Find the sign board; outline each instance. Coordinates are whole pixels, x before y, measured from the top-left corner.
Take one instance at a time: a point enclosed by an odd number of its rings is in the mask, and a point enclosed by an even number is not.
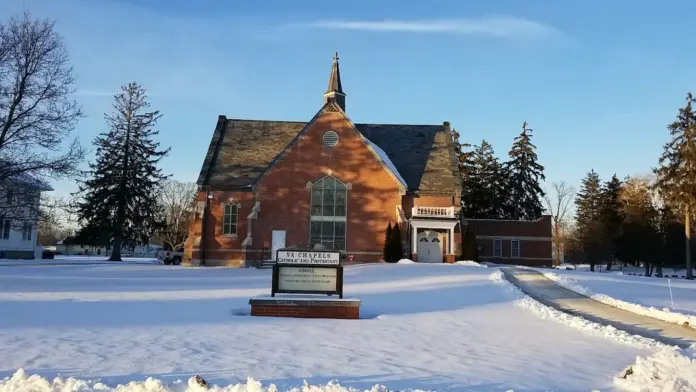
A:
[[[275,293],[304,294],[319,294],[332,295],[336,294],[343,299],[343,268],[340,264],[340,252],[330,251],[286,250],[277,250],[276,255],[276,264],[273,268],[273,272],[271,296],[275,297]]]
[[[278,290],[283,291],[305,291],[328,292],[337,291],[337,281],[338,273],[336,268],[308,267],[280,266],[278,278]]]
[[[290,265],[333,265],[338,266],[340,263],[340,253],[331,251],[309,251],[287,250],[278,250],[276,256],[277,264]]]
[[[355,260],[355,256],[354,254],[351,254],[347,255],[347,261],[352,262],[356,261]]]

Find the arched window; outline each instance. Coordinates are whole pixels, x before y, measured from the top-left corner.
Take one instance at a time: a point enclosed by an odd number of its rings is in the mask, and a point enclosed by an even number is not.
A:
[[[347,191],[346,185],[332,176],[327,176],[314,183],[311,189],[310,237],[310,246],[320,243],[334,250],[345,250],[346,217]]]
[[[222,235],[237,235],[238,211],[239,207],[235,204],[228,204],[224,205],[222,225]]]

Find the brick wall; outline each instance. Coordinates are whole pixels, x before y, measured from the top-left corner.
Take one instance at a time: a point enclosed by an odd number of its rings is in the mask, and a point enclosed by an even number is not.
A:
[[[551,216],[545,215],[535,221],[491,220],[493,219],[466,219],[465,224],[478,235],[518,236],[521,235],[532,237],[551,237]]]
[[[551,221],[550,216],[544,216],[536,221],[485,220],[466,219],[467,228],[476,234],[476,240],[479,247],[479,261],[489,261],[498,263],[509,264],[541,266],[552,264],[551,250],[552,246]],[[519,256],[512,257],[512,243],[515,239],[519,242],[520,249]],[[494,242],[497,238],[501,241],[501,256],[494,256]]]
[[[337,306],[307,306],[297,305],[293,306],[273,305],[261,305],[251,304],[251,316],[282,317],[307,318],[322,318],[345,319],[359,319],[359,307]]]
[[[258,182],[255,192],[214,192],[208,228],[215,231],[215,236],[208,241],[209,252],[206,259],[225,261],[227,265],[259,259],[264,248],[272,248],[272,230],[286,230],[286,246],[309,243],[311,190],[307,186],[307,182],[314,182],[329,174],[348,185],[346,215],[346,252],[355,254],[356,261],[381,261],[385,230],[388,224],[397,222],[396,206],[401,204],[402,198],[398,183],[377,159],[341,114],[333,112],[327,112],[319,115],[302,136]],[[230,198],[240,205],[238,236],[222,236],[222,205]],[[246,237],[248,216],[256,201],[260,202],[260,209],[257,220],[252,220],[252,244],[245,253],[241,253],[241,245]],[[334,147],[326,147],[322,139],[324,132],[333,129],[339,136],[339,143]],[[200,216],[193,224],[192,236],[200,236],[202,221]],[[193,240],[191,247],[191,259],[196,260],[201,256]],[[199,201],[205,202],[205,192],[199,192]]]
[[[242,243],[247,235],[247,227],[248,223],[246,218],[249,214],[254,204],[254,194],[250,192],[211,192],[210,207],[207,224],[207,236],[205,261],[208,266],[243,266],[248,254],[242,248]],[[202,258],[201,243],[203,227],[203,214],[197,214],[190,231],[191,240],[186,243],[185,262],[190,262],[186,253],[190,252],[190,259],[195,263]],[[237,234],[231,235],[223,235],[222,223],[224,208],[226,204],[234,204],[238,206]],[[206,197],[206,192],[198,192],[197,199],[200,203],[205,203]]]

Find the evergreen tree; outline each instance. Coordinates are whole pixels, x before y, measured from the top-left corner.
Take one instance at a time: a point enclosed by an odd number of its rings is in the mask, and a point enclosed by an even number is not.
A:
[[[453,128],[450,133],[453,141],[455,152],[456,159],[458,164],[460,176],[463,180],[468,173],[471,167],[471,161],[473,153],[469,149],[471,148],[471,144],[460,141],[460,134]]]
[[[691,224],[690,219],[696,210],[696,114],[692,106],[696,100],[690,92],[687,96],[685,107],[680,109],[676,120],[668,126],[672,139],[665,144],[663,153],[659,160],[659,167],[654,171],[657,175],[657,187],[665,201],[676,210],[679,210],[684,217],[685,241],[685,254],[687,274],[687,279],[693,279],[693,274],[691,256]]]
[[[392,262],[397,262],[401,259],[403,255],[401,243],[401,234],[399,225],[398,223],[393,226],[391,233],[390,254]]]
[[[660,210],[660,230],[663,236],[664,251],[662,253],[666,262],[665,267],[676,267],[680,260],[684,260],[685,256],[684,235],[684,227],[683,223],[679,221],[678,215],[669,206],[665,205]]]
[[[391,222],[389,222],[387,228],[386,228],[384,245],[383,250],[383,257],[385,262],[391,262],[391,244],[393,239]]]
[[[484,218],[493,219],[506,217],[505,208],[507,197],[506,186],[507,186],[505,170],[503,166],[495,156],[491,145],[483,140],[480,145],[475,147],[470,160],[470,164],[467,164],[462,186],[462,208],[465,218]]]
[[[575,200],[576,210],[576,234],[583,250],[585,259],[589,262],[591,270],[594,271],[594,267],[597,259],[601,253],[601,225],[600,218],[602,203],[602,191],[599,175],[592,169],[582,181],[581,188],[577,195]]]
[[[620,235],[623,221],[621,202],[620,198],[621,194],[622,182],[614,175],[611,180],[604,183],[602,188],[600,216],[602,241],[603,243],[602,250],[602,254],[607,260],[607,270],[611,270],[612,261],[616,256],[616,241]]]
[[[135,82],[124,86],[119,94],[115,95],[114,112],[105,116],[109,130],[96,137],[95,144],[97,148],[95,162],[90,163],[89,178],[79,185],[83,199],[78,205],[78,215],[81,222],[88,227],[98,227],[108,231],[113,248],[110,260],[121,261],[121,246],[134,246],[148,240],[157,228],[156,214],[157,202],[156,193],[162,181],[166,178],[157,167],[158,163],[170,150],[159,150],[159,144],[152,139],[159,133],[153,129],[161,116],[159,111],[145,112],[149,106],[145,90]]]
[[[462,253],[461,260],[469,260],[478,262],[478,248],[476,240],[475,235],[471,230],[465,229],[462,233]]]
[[[532,129],[527,127],[528,123],[524,122],[522,126],[522,131],[519,136],[515,138],[512,146],[508,154],[510,159],[505,165],[509,183],[509,205],[507,213],[512,219],[533,220],[540,218],[544,210],[542,200],[545,195],[538,182],[545,180],[544,167],[537,162],[536,146],[531,142],[532,134]]]
[[[617,242],[617,256],[621,259],[636,265],[643,263],[646,269],[646,276],[652,275],[653,266],[658,266],[658,273],[664,254],[664,246],[663,235],[660,231],[659,213],[653,201],[651,186],[647,180],[635,178],[627,178],[621,189],[621,201],[623,220],[621,234]]]

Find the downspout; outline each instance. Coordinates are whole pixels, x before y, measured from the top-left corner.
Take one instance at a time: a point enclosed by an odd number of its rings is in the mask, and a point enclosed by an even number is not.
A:
[[[203,266],[206,264],[207,252],[208,223],[209,217],[208,219],[210,208],[210,200],[212,199],[212,195],[209,190],[206,190],[206,202],[203,214],[202,224],[201,241],[201,247],[200,245],[201,253],[201,260],[200,265]]]

